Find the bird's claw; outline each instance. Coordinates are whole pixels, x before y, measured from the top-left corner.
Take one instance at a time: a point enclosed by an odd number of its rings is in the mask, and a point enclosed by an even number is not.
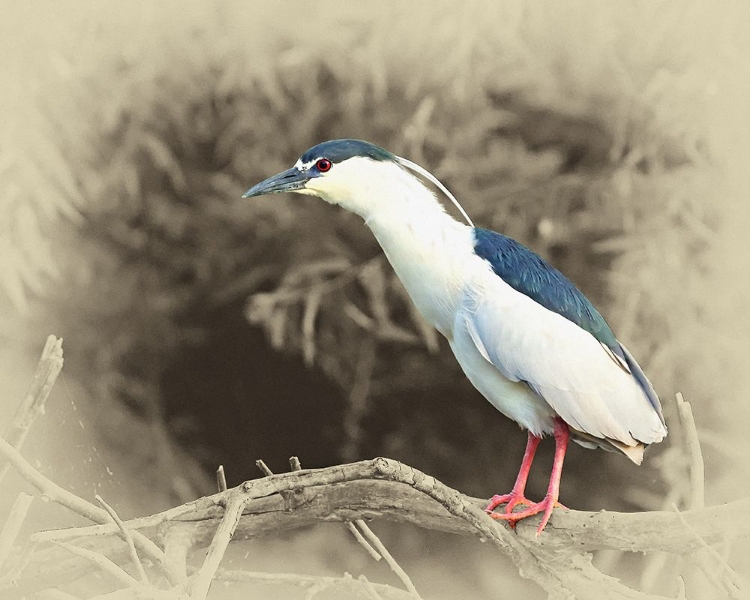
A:
[[[547,495],[541,502],[532,502],[527,499],[521,494],[511,494],[493,496],[485,510],[493,519],[507,521],[510,527],[514,529],[517,523],[522,520],[540,513],[543,513],[542,519],[537,529],[536,535],[539,536],[542,532],[547,524],[554,508],[561,508],[567,510],[567,507],[559,503],[555,497]],[[499,513],[491,512],[498,506],[503,503],[507,503],[503,512]],[[517,512],[512,512],[513,508],[521,503],[529,507]]]
[[[522,493],[512,492],[508,494],[494,495],[490,500],[484,511],[492,516],[494,510],[502,504],[506,504],[504,510],[504,514],[512,514],[513,508],[519,505],[526,505],[530,506],[536,503],[527,499]]]

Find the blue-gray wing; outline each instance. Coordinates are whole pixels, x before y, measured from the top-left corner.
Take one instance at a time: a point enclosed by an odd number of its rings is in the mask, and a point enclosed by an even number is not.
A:
[[[666,434],[657,398],[645,376],[626,350],[621,350],[626,369],[593,334],[564,316],[543,306],[528,296],[516,290],[488,268],[473,281],[472,289],[466,293],[460,311],[473,342],[484,357],[511,381],[525,381],[569,426],[595,438],[613,440],[628,447],[659,442]]]
[[[474,228],[475,254],[487,261],[495,274],[516,291],[530,298],[543,307],[558,314],[587,332],[596,339],[615,362],[634,377],[664,424],[661,405],[653,387],[634,358],[618,340],[604,318],[582,292],[564,275],[531,250],[511,238],[490,230]]]

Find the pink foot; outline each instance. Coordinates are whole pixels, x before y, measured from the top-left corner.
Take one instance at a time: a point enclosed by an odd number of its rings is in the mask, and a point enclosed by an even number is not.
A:
[[[513,508],[519,505],[532,505],[536,504],[529,500],[521,493],[515,492],[510,492],[512,493],[501,495],[493,495],[484,511],[491,515],[495,509],[502,504],[506,504],[504,510],[504,514],[512,514]]]
[[[537,503],[531,502],[522,497],[511,499],[505,509],[503,513],[498,513],[490,512],[490,516],[496,520],[503,520],[507,521],[513,529],[519,521],[543,512],[542,519],[537,529],[537,536],[541,534],[548,522],[555,507],[567,509],[558,502],[553,496],[547,495],[543,500]],[[511,505],[514,506],[522,503],[530,506],[525,509],[515,513],[508,509],[514,499],[516,501]],[[504,499],[513,494],[502,496],[494,496],[487,507],[492,506],[496,499]],[[502,501],[494,504],[493,508],[502,503]]]

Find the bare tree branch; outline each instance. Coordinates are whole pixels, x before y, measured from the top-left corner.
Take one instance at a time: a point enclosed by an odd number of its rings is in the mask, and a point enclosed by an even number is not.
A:
[[[217,486],[218,491],[222,492],[227,490],[227,482],[224,467],[223,465],[219,465],[216,472]]]
[[[140,585],[138,581],[105,556],[94,551],[63,542],[55,542],[55,544],[73,554],[77,555],[98,566],[103,570],[111,575],[121,583],[128,587],[137,587]]]
[[[745,584],[739,576],[727,562],[725,558],[709,545],[703,539],[687,521],[675,505],[674,510],[687,530],[692,534],[703,550],[700,554],[701,560],[695,561],[709,580],[713,581],[715,585],[722,588],[733,600],[748,600],[748,595],[745,589]],[[708,560],[702,559],[706,556]]]
[[[250,498],[245,487],[241,486],[232,490],[228,497],[224,515],[217,529],[203,564],[188,585],[188,591],[192,600],[204,600],[207,596],[212,582],[226,551],[229,543],[239,522],[244,507]]]
[[[21,449],[31,427],[35,420],[44,413],[44,407],[52,387],[63,366],[62,340],[50,335],[47,339],[39,362],[28,391],[18,408],[10,424],[3,437],[9,445],[17,450]],[[0,482],[4,478],[10,465],[5,461],[0,461]]]
[[[231,538],[250,538],[270,531],[278,532],[320,521],[354,522],[355,532],[372,552],[383,556],[409,589],[409,597],[419,597],[412,583],[364,521],[370,518],[383,518],[428,528],[480,536],[513,561],[522,576],[534,580],[554,599],[666,600],[625,586],[594,567],[588,550],[599,549],[630,551],[662,551],[697,562],[707,556],[713,565],[706,575],[734,598],[746,598],[744,583],[711,545],[750,536],[750,497],[721,507],[703,508],[703,461],[689,406],[678,396],[679,411],[691,460],[692,507],[700,507],[683,513],[659,512],[629,514],[556,510],[543,537],[536,539],[533,519],[522,521],[515,532],[488,518],[482,509],[485,501],[470,498],[413,468],[385,457],[318,470],[301,470],[298,459],[290,459],[293,472],[273,475],[263,461],[256,463],[267,476],[160,513],[123,523],[103,500],[104,510],[54,484],[25,461],[13,444],[0,437],[0,457],[16,468],[21,475],[47,497],[99,525],[33,534],[29,562],[21,561],[11,577],[0,582],[0,590],[10,590],[16,597],[75,579],[91,561],[114,576],[126,588],[104,595],[100,599],[205,600]],[[163,569],[173,587],[165,591],[147,584],[146,574],[135,550],[136,546]],[[193,547],[209,545],[205,561],[192,578],[186,579],[188,553]],[[15,520],[10,519],[0,534],[0,550],[13,543]],[[385,598],[381,591],[362,576],[358,588],[376,600]],[[35,400],[49,393],[50,377],[39,375],[40,391],[29,393]],[[134,560],[142,579],[141,583],[116,564]],[[307,586],[307,597],[313,597],[331,583],[320,579]],[[50,360],[59,344],[51,337],[41,362]],[[679,597],[684,597],[684,583],[680,580]],[[55,547],[33,547],[51,541]],[[166,553],[155,544],[154,539],[164,544]],[[125,551],[117,536],[125,537]]]
[[[466,497],[412,468],[389,459],[376,459],[317,470],[305,470],[275,475],[244,483],[250,497],[234,535],[235,539],[248,539],[267,533],[293,529],[318,521],[346,521],[381,518],[454,533],[480,535],[491,540],[500,548],[514,553],[524,575],[546,582],[552,590],[574,588],[581,598],[602,597],[602,589],[608,590],[613,598],[645,598],[594,569],[585,557],[586,551],[605,548],[637,552],[664,551],[684,557],[702,548],[701,542],[682,524],[680,515],[667,511],[628,514],[609,512],[556,511],[544,535],[537,540],[534,536],[534,522],[521,522],[513,533],[487,519],[482,510],[485,501]],[[173,527],[190,527],[196,547],[209,544],[223,515],[222,506],[232,489],[154,515],[126,522],[127,527],[156,539],[163,539]],[[750,536],[750,501],[749,497],[723,506],[685,512],[681,515],[707,544]],[[32,539],[37,542],[65,538],[113,557],[123,552],[112,537],[119,531],[112,525],[35,533]],[[54,548],[37,552],[19,580],[19,584],[43,581],[49,575],[61,576],[63,567],[56,570]],[[291,505],[278,496],[282,491],[292,493],[297,500]],[[582,591],[577,588],[576,579],[584,581]],[[66,572],[73,572],[69,563],[63,566]]]
[[[357,541],[368,553],[375,561],[379,561],[383,558],[379,552],[370,544],[360,531],[360,529],[354,523],[365,523],[361,518],[354,521],[346,523],[348,529]]]
[[[132,536],[114,509],[108,504],[98,494],[94,497],[107,512],[112,520],[118,527],[124,540],[128,546],[132,561],[138,573],[141,582],[145,584],[149,583],[148,577],[138,556]]]
[[[0,456],[4,457],[19,473],[25,480],[35,487],[48,499],[64,506],[85,518],[100,524],[110,522],[109,515],[105,510],[98,507],[74,494],[69,492],[56,484],[43,475],[22,457],[18,450],[4,439],[0,438]]]
[[[383,558],[391,569],[402,582],[410,594],[414,597],[420,599],[421,597],[415,587],[409,576],[390,553],[374,532],[370,528],[363,519],[357,519],[346,523],[347,527],[357,540],[374,560],[379,561]],[[301,464],[298,457],[294,456],[290,458],[290,464],[292,471],[301,471]]]
[[[9,515],[0,533],[0,566],[1,568],[8,556],[19,533],[34,497],[28,494],[21,492],[17,496]]]
[[[0,455],[6,458],[25,480],[35,487],[48,499],[64,506],[83,517],[100,524],[111,524],[110,517],[107,511],[94,505],[57,485],[31,466],[20,454],[17,450],[6,441],[0,437]],[[178,575],[172,568],[163,552],[149,539],[137,531],[133,535],[133,540],[140,550],[156,563],[161,565],[170,581],[175,584],[178,580]],[[117,525],[113,524],[115,530],[119,532]]]
[[[690,481],[688,507],[692,509],[703,508],[705,504],[705,468],[698,434],[691,406],[684,399],[682,393],[676,393],[676,400],[679,418],[684,432],[685,442],[690,460]]]
[[[397,575],[411,595],[416,598],[421,598],[413,583],[410,578],[404,570],[393,557],[385,546],[369,527],[362,519],[355,520],[355,522],[365,539],[385,560],[393,572]]]

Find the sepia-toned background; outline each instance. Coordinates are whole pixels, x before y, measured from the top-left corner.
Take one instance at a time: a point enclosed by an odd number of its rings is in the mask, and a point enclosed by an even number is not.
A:
[[[124,518],[147,514],[214,491],[213,470],[225,464],[230,485],[258,476],[255,458],[282,472],[293,454],[308,468],[383,455],[399,459],[470,495],[485,497],[510,490],[522,454],[526,435],[486,403],[464,378],[446,343],[420,321],[372,236],[357,217],[305,196],[238,199],[249,186],[293,164],[306,148],[325,139],[350,136],[374,142],[429,169],[454,192],[478,225],[503,232],[525,243],[566,273],[596,304],[657,385],[669,424],[675,417],[674,393],[681,391],[693,406],[705,458],[709,505],[750,495],[750,401],[747,234],[750,151],[748,10],[739,3],[493,2],[95,2],[44,2],[4,6],[0,33],[0,432],[22,398],[47,333],[64,337],[65,368],[23,454],[54,481],[86,497],[99,492]],[[684,508],[688,498],[686,446],[676,426],[668,440],[649,451],[640,469],[617,455],[570,448],[560,498],[571,508],[629,510]],[[377,530],[426,598],[540,597],[542,593],[475,541],[376,522]],[[339,524],[243,543],[236,555],[256,569],[324,574],[365,573],[374,581],[394,582],[386,566],[374,563]],[[642,556],[599,556],[612,573],[663,594],[675,594],[675,581],[649,571]],[[77,522],[57,506],[37,503],[29,527],[52,527]],[[543,496],[552,452],[547,442],[530,479],[530,497]],[[11,472],[0,490],[0,515],[5,514],[24,483]],[[733,566],[748,573],[747,557],[731,556]]]

